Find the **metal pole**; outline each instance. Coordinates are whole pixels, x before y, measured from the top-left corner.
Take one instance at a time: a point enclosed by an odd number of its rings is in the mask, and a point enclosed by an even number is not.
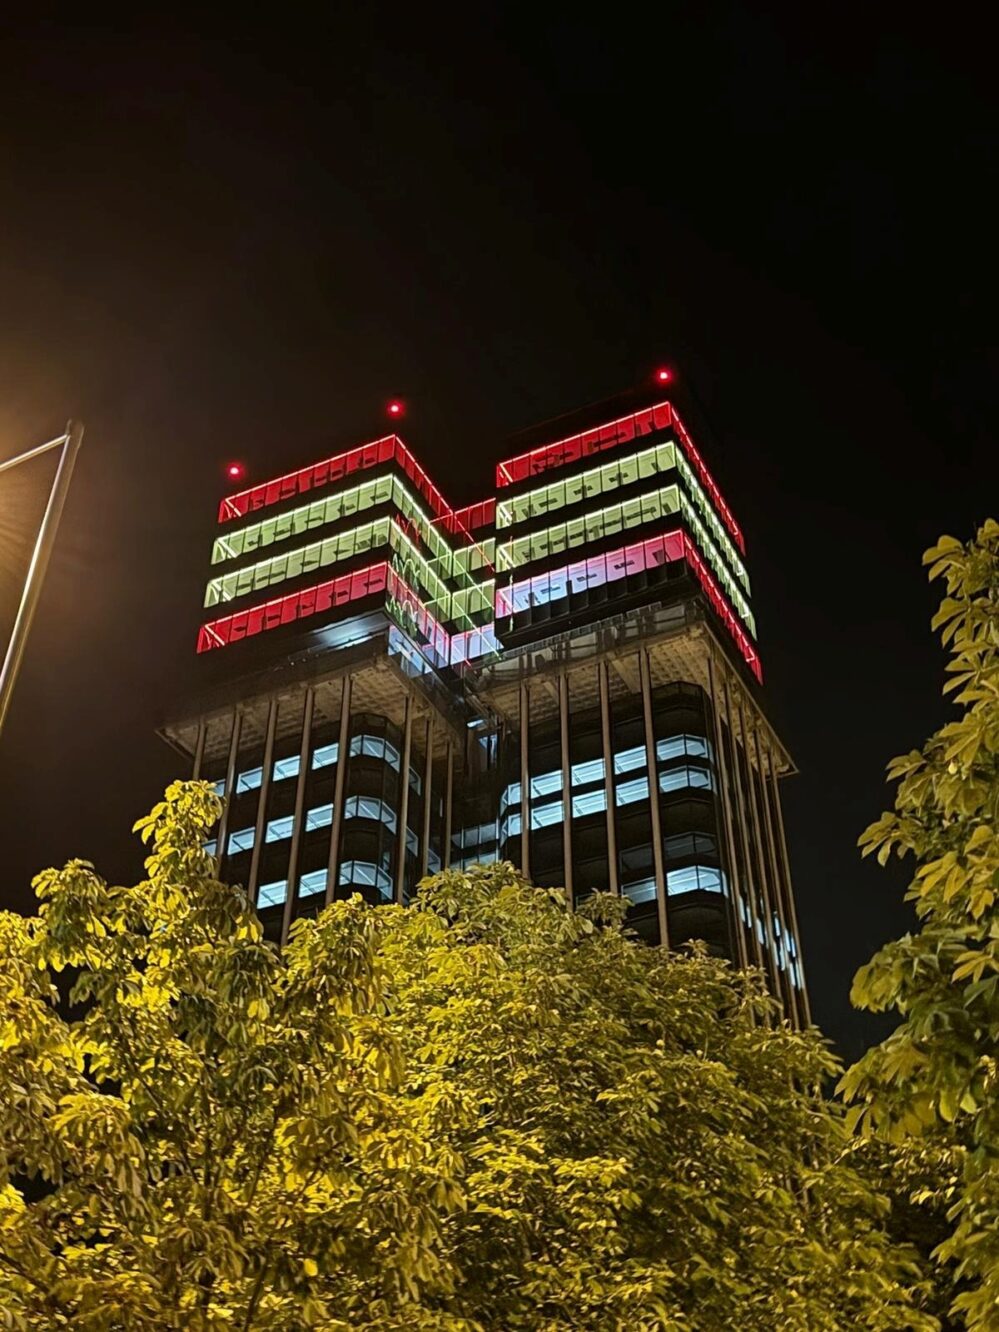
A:
[[[339,851],[343,821],[345,786],[349,758],[350,740],[349,729],[352,692],[352,678],[349,674],[344,676],[342,686],[338,738],[337,762],[332,803],[331,831],[325,897],[326,906],[333,901],[338,882]]]
[[[287,941],[298,893],[298,874],[306,785],[310,769],[311,734],[314,705],[314,688],[308,687],[305,693],[300,751],[288,868],[286,897],[283,914],[281,940],[282,945]]]
[[[398,813],[397,848],[395,899],[397,903],[402,904],[404,900],[407,842],[411,752],[412,748],[413,699],[411,694],[407,693],[405,704],[403,748],[400,771],[400,797]]]
[[[258,875],[266,824],[266,816],[273,765],[273,757],[278,711],[278,702],[276,696],[272,696],[269,702],[266,727],[254,838],[247,884],[247,893],[251,903],[255,903]]]
[[[768,858],[776,903],[776,907],[781,937],[778,963],[782,952],[784,960],[784,976],[789,1015],[794,1026],[800,1029],[801,1022],[791,967],[791,958],[788,944],[789,934],[781,887],[781,881],[763,759],[759,736],[759,727],[754,727],[754,746],[757,770],[759,775],[761,802],[763,810]]]
[[[650,824],[653,847],[653,860],[656,890],[656,897],[661,946],[669,948],[669,939],[667,901],[667,889],[660,815],[656,746],[654,730],[651,694],[651,674],[647,651],[643,649],[638,653],[642,697],[649,796]]]
[[[199,780],[203,759],[207,728],[205,720],[201,719],[198,725],[197,735],[192,767],[192,780]]]
[[[422,838],[420,861],[420,879],[428,875],[431,816],[431,801],[433,766],[433,722],[432,715],[427,715],[425,743],[426,745],[423,784],[423,805]]]
[[[530,841],[531,819],[529,759],[530,698],[527,680],[521,680],[519,690],[519,751],[520,755],[521,817],[521,872],[525,879],[530,879]]]
[[[449,735],[447,740],[446,751],[446,770],[443,844],[442,849],[442,863],[445,870],[450,869],[451,857],[452,823],[453,781],[454,771],[454,754],[453,741]]]
[[[218,831],[217,849],[220,865],[220,878],[222,862],[228,857],[226,843],[231,805],[234,796],[235,774],[242,723],[242,714],[238,708],[234,710],[231,731],[223,797],[223,808]]]
[[[729,871],[729,881],[731,894],[730,913],[734,921],[734,932],[733,939],[736,963],[744,969],[749,965],[746,945],[743,897],[732,829],[731,778],[726,759],[719,710],[713,657],[708,655],[708,672],[713,734],[716,754],[715,771],[719,789],[718,810]]]
[[[606,660],[600,660],[597,665],[601,720],[606,811],[606,825],[609,890],[617,896],[620,892],[616,823],[614,764],[610,710],[608,669]]]
[[[83,425],[70,422],[62,441],[62,451],[42,521],[39,527],[18,610],[0,674],[0,733],[3,727],[10,705],[13,690],[21,665],[28,635],[35,613],[83,435]],[[61,440],[56,440],[5,462],[0,470],[4,470],[58,445]]]
[[[784,869],[784,886],[787,896],[796,955],[796,961],[801,983],[799,989],[800,1005],[805,1024],[810,1026],[812,1019],[806,982],[794,893],[790,873],[790,867],[784,822],[776,772],[773,762],[773,754],[770,748],[769,753],[770,761],[769,765],[774,808],[776,812],[778,835]]]
[[[558,697],[562,787],[563,821],[564,888],[570,908],[574,905],[572,853],[572,811],[571,766],[569,739],[569,689],[567,671],[562,671],[558,677]]]

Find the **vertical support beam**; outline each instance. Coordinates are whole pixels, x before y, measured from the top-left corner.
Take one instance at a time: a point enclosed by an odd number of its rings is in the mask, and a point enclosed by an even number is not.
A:
[[[661,946],[669,948],[670,944],[668,927],[667,890],[660,811],[656,748],[651,693],[651,673],[647,650],[643,648],[638,652],[642,699],[649,794],[649,806],[657,907]]]
[[[522,679],[519,688],[519,738],[521,806],[521,873],[525,878],[530,879],[530,849],[531,815],[529,758],[530,710],[530,696],[528,682]]]
[[[618,855],[616,831],[616,816],[614,766],[608,672],[607,662],[602,658],[597,666],[600,706],[606,810],[606,828],[609,890],[616,895],[620,894]]]
[[[287,886],[282,923],[281,945],[287,941],[298,893],[298,870],[302,835],[306,789],[310,768],[311,735],[314,706],[314,689],[310,687],[305,691],[299,761],[287,877]]]
[[[738,751],[729,684],[727,674],[723,672],[722,691],[725,707],[725,721],[729,738],[731,765],[736,796],[736,807],[738,815],[736,822],[742,854],[742,863],[745,874],[745,899],[749,914],[748,928],[752,946],[752,957],[755,964],[761,971],[765,969],[762,946],[759,934],[760,915],[757,892],[752,871],[749,843],[748,820],[744,801]]]
[[[203,761],[207,727],[203,717],[198,724],[196,743],[193,757],[192,772],[192,780],[199,780]]]
[[[734,961],[744,970],[749,964],[746,943],[746,930],[741,880],[734,842],[731,794],[731,778],[725,752],[725,745],[720,714],[714,658],[712,653],[708,659],[709,698],[712,715],[712,729],[716,758],[715,767],[718,784],[718,815],[724,842],[730,892],[730,917],[732,921]]]
[[[420,879],[427,877],[429,865],[429,849],[432,803],[433,749],[433,715],[428,715],[425,734],[425,760],[423,780],[423,813],[420,858]]]
[[[405,712],[403,746],[400,775],[400,796],[398,812],[396,875],[395,890],[395,901],[402,905],[404,898],[408,817],[413,718],[413,699],[411,694],[407,693],[405,704]]]
[[[445,870],[450,868],[451,858],[453,788],[454,766],[454,751],[453,740],[449,734],[446,746],[446,768],[444,810],[444,825],[442,855],[442,863]]]
[[[231,730],[223,798],[223,808],[218,831],[217,849],[221,876],[222,872],[221,866],[227,858],[227,849],[226,845],[231,805],[234,792],[237,758],[242,725],[242,713],[239,708],[234,708]]]
[[[782,1001],[781,976],[773,927],[774,914],[765,866],[757,800],[757,784],[754,780],[752,759],[750,751],[749,735],[746,723],[742,690],[737,694],[737,708],[741,740],[745,761],[747,785],[746,795],[758,880],[758,891],[761,908],[767,955],[766,960],[773,996]]]
[[[571,763],[569,739],[569,684],[567,671],[563,670],[558,677],[558,693],[563,815],[563,848],[565,893],[570,907],[574,905],[572,858],[572,806]]]
[[[258,791],[258,799],[254,838],[247,884],[247,893],[251,902],[255,903],[260,861],[266,824],[266,814],[273,767],[273,757],[278,711],[277,697],[272,695],[269,702],[262,764],[261,781]]]
[[[788,854],[786,836],[776,770],[774,765],[772,748],[768,746],[770,775],[774,809],[776,813],[778,838],[784,870],[783,879],[783,886],[786,893],[801,985],[798,992],[800,1012],[805,1025],[811,1025],[812,1019],[805,975],[800,936]]]
[[[352,677],[347,673],[342,683],[338,738],[337,764],[335,774],[332,815],[325,898],[326,905],[333,901],[338,883],[339,856],[343,822],[346,776],[349,763],[350,737],[350,712],[352,693]]]
[[[788,946],[789,934],[786,913],[784,907],[781,877],[777,855],[767,782],[767,772],[764,765],[758,725],[754,726],[754,746],[757,770],[759,775],[761,803],[763,811],[768,860],[781,938],[777,956],[779,961],[782,953],[784,961],[783,973],[787,1012],[793,1026],[799,1030],[802,1024],[797,1002],[796,989],[790,967],[790,954]]]

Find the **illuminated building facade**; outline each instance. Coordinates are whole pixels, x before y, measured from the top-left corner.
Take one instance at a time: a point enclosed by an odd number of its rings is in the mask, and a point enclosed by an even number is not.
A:
[[[704,939],[712,950],[764,971],[793,1022],[806,1023],[808,1015],[778,784],[793,766],[761,707],[761,675],[743,537],[686,425],[688,410],[668,384],[649,394],[591,408],[531,433],[518,455],[498,464],[492,498],[454,510],[394,433],[222,499],[197,649],[216,682],[163,734],[227,800],[215,847],[225,878],[246,884],[275,940],[284,938],[294,918],[357,891],[373,902],[407,901],[420,878],[441,868],[510,859],[538,884],[563,886],[573,904],[599,889],[625,896],[633,929],[653,943]]]

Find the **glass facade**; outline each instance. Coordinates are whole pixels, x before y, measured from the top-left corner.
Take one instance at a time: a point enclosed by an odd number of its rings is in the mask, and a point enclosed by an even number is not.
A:
[[[453,510],[398,436],[387,436],[224,499],[214,542],[198,648],[216,666],[222,693],[164,731],[224,797],[225,812],[213,850],[227,879],[244,884],[262,911],[269,937],[281,942],[294,919],[355,891],[373,903],[409,900],[423,874],[498,860],[512,860],[538,885],[563,887],[574,906],[600,890],[624,897],[629,925],[642,939],[675,947],[696,938],[737,963],[761,968],[794,1021],[808,1018],[777,780],[791,765],[763,713],[756,686],[761,677],[742,534],[672,401],[580,420],[580,428],[497,465],[496,496]]]

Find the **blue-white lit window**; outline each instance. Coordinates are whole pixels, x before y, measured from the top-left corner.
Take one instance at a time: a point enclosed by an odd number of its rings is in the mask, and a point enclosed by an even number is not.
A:
[[[656,889],[655,878],[644,880],[630,884],[623,885],[622,892],[636,906],[656,899]]]
[[[257,904],[258,908],[278,906],[285,902],[287,894],[287,879],[264,884],[259,888],[257,896]]]
[[[314,771],[337,763],[339,745],[336,741],[322,746],[318,746],[313,752],[311,766]],[[295,771],[297,775],[298,767],[296,758],[296,766]]]
[[[236,782],[236,793],[240,794],[254,790],[260,787],[262,780],[262,767],[257,767],[238,774]]]
[[[722,871],[715,867],[700,865],[699,864],[667,871],[667,891],[669,895],[677,895],[694,891],[704,891],[716,893],[725,893],[724,877]]]
[[[306,897],[325,892],[327,877],[327,871],[325,867],[305,874],[300,877],[299,886],[299,897]]]
[[[285,839],[291,837],[294,821],[293,815],[289,815],[272,820],[267,824],[265,839],[268,843]]]
[[[377,887],[383,898],[390,899],[393,886],[389,874],[371,862],[352,860],[342,863],[339,872],[339,885],[347,887]]]
[[[254,826],[231,832],[228,838],[227,849],[230,856],[237,853],[252,850],[255,837],[255,831]]]

